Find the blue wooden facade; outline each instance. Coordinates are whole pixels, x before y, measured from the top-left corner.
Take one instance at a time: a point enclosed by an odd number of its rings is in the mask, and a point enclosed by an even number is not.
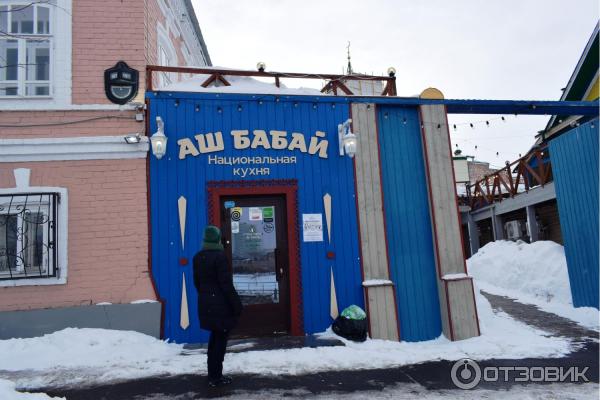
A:
[[[573,129],[550,141],[549,146],[558,205],[561,229],[563,237],[574,306],[599,307],[599,216],[598,212],[599,200],[599,160],[598,156],[599,142],[598,118]]]
[[[375,239],[387,242],[390,278],[394,285],[400,340],[415,341],[434,339],[442,333],[432,229],[418,108],[418,104],[394,104],[385,98],[359,98],[320,96],[286,96],[167,92],[147,93],[151,133],[156,130],[156,116],[162,117],[168,139],[167,154],[160,160],[150,156],[151,253],[153,278],[164,306],[163,337],[178,342],[205,342],[209,334],[199,328],[191,263],[182,266],[181,259],[190,260],[199,249],[203,227],[210,221],[208,185],[218,182],[262,181],[267,186],[270,181],[293,180],[297,181],[297,220],[301,221],[302,213],[324,213],[323,197],[327,192],[332,198],[332,242],[304,242],[300,232],[298,245],[301,276],[301,304],[291,304],[302,310],[302,332],[308,334],[322,331],[330,326],[330,268],[333,268],[339,311],[352,303],[365,307],[359,236],[355,167],[351,158],[339,156],[337,125],[349,119],[352,102],[376,101],[376,121],[386,237]],[[271,130],[286,131],[288,141],[292,133],[302,133],[307,146],[317,131],[323,131],[328,142],[327,158],[301,151],[267,149],[263,147],[236,149],[231,130],[264,130],[268,135]],[[223,149],[205,154],[193,154],[187,148],[180,159],[181,139],[196,143],[195,135],[222,133]],[[296,163],[230,165],[232,158],[285,157],[296,156]],[[185,329],[180,326],[183,273],[185,277],[190,325]],[[182,246],[177,201],[182,195],[187,201],[186,235]],[[237,167],[261,169],[260,173],[241,176]],[[334,258],[328,257],[327,252],[335,254]]]
[[[338,155],[337,125],[350,117],[348,105],[335,101],[324,102],[321,98],[210,94],[157,92],[148,94],[151,132],[156,130],[155,119],[159,115],[165,123],[165,134],[168,138],[167,154],[160,160],[150,156],[150,190],[152,242],[152,270],[157,289],[164,304],[164,337],[177,342],[207,342],[208,333],[200,329],[197,317],[196,294],[193,284],[191,263],[181,266],[179,261],[182,257],[190,260],[200,247],[203,227],[208,223],[207,183],[211,181],[276,180],[297,180],[298,220],[305,213],[324,213],[323,196],[328,192],[332,199],[332,231],[329,245],[326,233],[324,242],[299,242],[301,272],[303,329],[306,334],[324,331],[332,322],[330,315],[330,268],[333,267],[337,298],[340,310],[352,303],[364,307],[359,252],[352,159]],[[327,159],[299,151],[264,149],[234,149],[231,131],[239,129],[287,131],[289,140],[293,132],[303,133],[307,146],[317,130],[325,132],[328,142]],[[194,135],[221,132],[225,150],[180,159],[178,140],[189,138],[195,144]],[[208,162],[211,156],[220,157],[297,157],[297,163],[278,164],[224,165]],[[183,271],[186,279],[190,326],[183,330],[180,325],[182,278]],[[182,249],[177,202],[181,195],[187,199],[187,217],[185,245]],[[235,167],[252,168],[269,168],[269,174],[240,176],[233,173]],[[327,251],[335,251],[335,260],[327,259]]]

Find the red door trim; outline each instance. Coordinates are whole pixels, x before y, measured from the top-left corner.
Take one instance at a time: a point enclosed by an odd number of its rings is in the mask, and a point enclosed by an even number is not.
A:
[[[220,197],[224,196],[247,195],[284,195],[287,209],[288,233],[289,265],[290,317],[290,334],[294,336],[304,336],[303,319],[302,286],[300,261],[299,240],[298,206],[297,197],[297,180],[291,179],[289,180],[264,180],[242,181],[207,181],[208,199],[208,219],[209,223],[218,225],[220,220]]]

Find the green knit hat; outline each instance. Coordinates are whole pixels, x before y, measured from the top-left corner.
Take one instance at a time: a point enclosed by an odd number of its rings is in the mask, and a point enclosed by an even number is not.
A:
[[[223,250],[223,247],[221,243],[221,233],[218,227],[211,225],[207,225],[204,230],[203,241],[203,249],[216,249]]]

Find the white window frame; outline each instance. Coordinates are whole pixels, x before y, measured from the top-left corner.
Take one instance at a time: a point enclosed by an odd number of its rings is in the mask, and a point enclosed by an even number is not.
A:
[[[9,280],[0,280],[0,287],[31,286],[62,285],[67,283],[68,265],[68,192],[66,188],[60,187],[33,187],[29,186],[29,172],[22,174],[27,169],[15,169],[15,177],[17,184],[17,188],[0,188],[0,194],[13,195],[24,195],[32,193],[58,193],[59,197],[57,200],[57,217],[54,219],[57,225],[56,232],[57,237],[54,244],[57,252],[58,251],[56,277],[40,277],[24,278]],[[22,176],[27,177],[22,180]]]
[[[17,52],[18,56],[17,63],[17,95],[2,95],[3,98],[52,98],[53,54],[53,23],[52,25],[54,10],[52,4],[34,4],[29,7],[33,7],[33,33],[25,33],[11,32],[13,12],[6,12],[8,32],[10,34],[0,39],[4,40],[17,40]],[[48,42],[49,54],[49,80],[42,81],[34,80],[26,80],[27,71],[28,67],[27,62],[27,44],[30,39],[37,39]],[[38,33],[38,11],[40,7],[48,9],[49,13],[50,32],[46,33]],[[48,95],[27,95],[27,85],[36,83],[47,84],[49,93]],[[10,3],[7,6],[18,7],[22,5],[18,2]],[[0,6],[5,5],[1,1]],[[13,82],[11,81],[1,81],[4,82]]]
[[[178,66],[178,59],[177,54],[170,39],[168,32],[159,24],[157,27],[157,63],[161,65],[161,51],[164,52],[168,60],[167,64],[162,66]],[[158,76],[158,87],[163,87],[176,81],[179,79],[173,79],[176,74],[161,72]]]
[[[38,6],[48,6],[50,10],[50,34],[46,35],[30,34],[18,34],[19,47],[18,51],[19,57],[18,64],[26,64],[26,38],[48,37],[50,43],[49,88],[49,96],[25,96],[25,73],[19,73],[18,89],[20,95],[12,96],[0,96],[0,110],[11,109],[43,109],[48,106],[55,107],[71,105],[72,79],[72,0],[55,0],[55,3],[39,3]],[[32,4],[32,0],[0,0],[0,5],[22,6]],[[37,32],[37,23],[34,23],[34,32]],[[38,7],[34,7],[35,13]],[[10,23],[10,12],[8,18]],[[33,20],[37,18],[36,13]]]

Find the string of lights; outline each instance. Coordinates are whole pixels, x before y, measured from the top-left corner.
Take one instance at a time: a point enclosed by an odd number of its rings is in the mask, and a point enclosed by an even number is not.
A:
[[[481,149],[491,153],[495,153],[497,158],[503,155],[498,151],[481,145],[480,140],[504,140],[512,138],[522,138],[525,136],[487,136],[480,138],[458,138],[454,135],[460,131],[467,132],[463,128],[468,127],[468,131],[475,131],[478,127],[483,126],[489,127],[494,123],[498,121],[507,122],[508,116],[503,115],[497,117],[464,122],[450,123],[445,122],[441,123],[421,122],[419,119],[411,118],[404,116],[400,117],[403,125],[418,125],[423,129],[427,127],[438,129],[448,129],[454,140],[456,148],[465,147],[464,143],[475,143],[472,150],[476,153]],[[61,122],[53,122],[37,124],[0,124],[0,128],[26,128],[71,125],[105,119],[135,119],[135,116],[108,115]],[[207,106],[200,104],[192,104],[195,111],[199,112],[202,108],[207,107],[220,115],[227,109],[234,109],[240,113],[247,108],[249,102],[245,101],[241,102],[229,101],[218,105],[213,105]],[[327,106],[335,108],[337,103],[321,102],[312,102],[312,107],[315,111],[320,107]],[[254,100],[259,106],[265,105],[265,100],[271,100],[273,95],[257,96]],[[281,103],[281,97],[275,97],[274,103]],[[298,107],[301,102],[293,102],[292,107]],[[384,112],[383,117],[385,119],[389,118],[389,114]],[[180,100],[174,100],[177,108],[180,104]],[[289,102],[285,102],[281,104],[289,104]],[[459,141],[462,146],[455,142]],[[185,104],[189,107],[190,103]],[[514,118],[518,117],[515,113]]]

